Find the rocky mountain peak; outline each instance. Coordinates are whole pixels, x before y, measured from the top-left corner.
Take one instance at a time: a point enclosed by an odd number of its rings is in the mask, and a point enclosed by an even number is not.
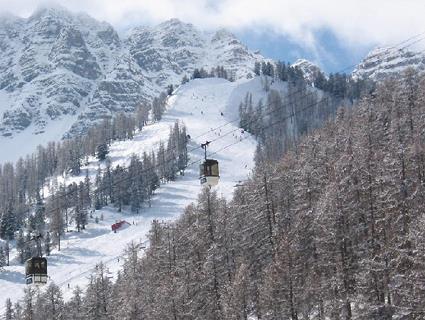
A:
[[[180,20],[176,18],[172,18],[161,23],[156,26],[155,29],[160,30],[166,30],[170,32],[173,32],[177,30],[184,30],[195,29],[195,28],[192,24],[183,22]]]
[[[408,68],[413,68],[419,71],[425,70],[425,55],[422,53],[408,50],[404,48],[385,47],[381,48],[377,48],[371,51],[356,68],[353,72],[353,78],[370,78],[374,80],[381,80],[399,74]]]
[[[138,104],[150,101],[170,84],[178,84],[185,75],[190,76],[196,68],[203,68],[208,71],[219,66],[224,67],[233,78],[241,78],[253,73],[254,62],[264,59],[261,55],[253,53],[232,34],[224,29],[210,34],[200,31],[192,25],[174,18],[152,27],[134,28],[127,38],[121,38],[112,26],[107,23],[98,21],[85,14],[73,13],[61,7],[42,7],[27,19],[0,18],[0,48],[3,52],[0,61],[0,139],[8,139],[23,132],[37,135],[43,142],[44,136],[77,135],[105,117],[111,117],[120,112],[132,112]],[[52,127],[58,132],[52,133]]]
[[[217,30],[214,34],[211,41],[213,42],[218,41],[232,39],[239,41],[233,33],[224,28],[220,28],[222,29]]]
[[[295,68],[298,68],[303,73],[304,77],[305,80],[309,83],[313,83],[317,77],[321,70],[317,65],[310,61],[305,59],[297,59],[291,66]]]
[[[66,22],[71,20],[74,18],[74,14],[70,12],[70,11],[63,7],[58,5],[49,5],[47,6],[41,6],[37,8],[34,12],[28,19],[29,22],[34,21],[46,19],[51,20],[58,20],[62,22]]]

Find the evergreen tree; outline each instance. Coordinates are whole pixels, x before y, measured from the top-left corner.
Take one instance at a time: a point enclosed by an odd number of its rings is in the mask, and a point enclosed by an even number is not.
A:
[[[0,246],[0,270],[2,270],[5,265],[6,267],[6,256],[4,250],[2,246]]]
[[[7,298],[6,301],[6,309],[4,317],[5,320],[12,320],[16,319],[15,316],[13,307],[10,298]]]
[[[109,152],[109,148],[107,144],[105,143],[101,143],[103,144],[99,144],[96,149],[96,156],[99,161],[103,161],[105,160],[107,155]]]
[[[182,79],[181,83],[184,84],[188,82],[189,82],[189,77],[188,79],[187,75],[184,75]]]
[[[260,76],[261,74],[261,63],[257,61],[256,61],[254,65],[254,72],[256,76]]]
[[[10,242],[7,240],[5,244],[4,251],[6,259],[6,265],[9,266],[10,262]]]
[[[58,198],[53,195],[50,199],[50,201],[48,204],[48,210],[47,210],[50,214],[50,222],[49,229],[53,236],[58,246],[58,249],[60,252],[61,238],[64,233],[64,219],[62,211],[59,204],[59,198]]]
[[[96,320],[111,319],[113,314],[112,305],[112,285],[107,273],[105,266],[101,262],[96,268],[96,274],[91,277],[85,296],[84,302],[83,309],[86,310],[85,314],[85,318],[90,319]]]
[[[16,248],[18,252],[19,256],[19,259],[21,264],[24,263],[26,257],[24,253],[26,250],[26,246],[22,229],[20,229],[18,233],[18,235],[16,239]]]
[[[150,106],[143,104],[141,105],[140,105],[136,111],[136,123],[139,130],[143,130],[141,129],[148,123],[149,117]]]
[[[13,212],[13,208],[12,204],[10,204],[3,210],[5,210],[2,215],[1,217],[0,226],[0,237],[1,239],[10,240],[14,239],[14,233],[16,230],[16,224],[15,213]]]
[[[36,302],[35,306],[36,310],[36,314],[43,314],[43,319],[50,320],[60,320],[65,319],[64,308],[64,303],[63,299],[62,294],[58,286],[52,282],[48,286],[45,292],[39,293]]]
[[[51,241],[50,234],[51,233],[47,232],[44,239],[44,250],[46,255],[49,256],[51,252]]]
[[[64,313],[65,319],[74,320],[81,320],[85,319],[83,299],[83,293],[81,289],[77,286],[73,291],[73,295],[69,302],[65,304],[65,308]]]
[[[39,195],[38,197],[37,195],[37,201],[34,212],[34,215],[30,217],[30,229],[39,233],[43,232],[45,227],[45,207],[43,202]]]
[[[36,294],[35,289],[31,287],[28,287],[24,289],[24,295],[21,320],[35,320],[36,318],[34,312],[35,314],[35,302]],[[18,310],[20,308],[14,308]]]

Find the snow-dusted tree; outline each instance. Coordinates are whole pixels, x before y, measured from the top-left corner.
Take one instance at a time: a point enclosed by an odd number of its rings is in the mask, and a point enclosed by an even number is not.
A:
[[[16,248],[18,252],[20,263],[24,263],[25,259],[25,253],[24,255],[25,250],[25,246],[26,246],[22,229],[20,229],[17,236],[16,241]]]
[[[36,293],[35,289],[31,287],[28,287],[24,289],[24,294],[22,310],[21,317],[22,320],[35,320],[36,318],[34,312],[35,314],[35,305]],[[19,308],[15,308],[16,311]]]
[[[130,180],[128,174],[128,173],[124,167],[118,165],[112,172],[114,182],[112,187],[113,191],[114,197],[113,201],[111,200],[118,209],[120,213],[124,205],[128,205],[129,201],[129,196],[130,198],[129,191]]]
[[[145,302],[148,297],[144,294],[151,294],[143,287],[146,283],[143,281],[145,277],[140,255],[139,251],[141,250],[140,245],[134,243],[130,243],[125,252],[125,260],[122,272],[121,271],[114,286],[113,303],[112,308],[116,314],[119,314],[120,319],[129,320],[137,320],[146,316],[145,309]]]
[[[44,251],[47,256],[49,256],[51,252],[51,241],[50,232],[46,232],[44,239]]]
[[[10,244],[9,240],[7,240],[4,247],[4,251],[6,259],[6,265],[9,266],[10,260]]]
[[[64,309],[64,303],[63,299],[62,294],[59,287],[55,283],[51,282],[43,293],[40,293],[37,298],[35,306],[36,306],[36,313],[38,316],[41,315],[43,316],[39,319],[52,320],[61,320],[65,319]]]
[[[163,93],[161,93],[159,97],[154,98],[152,102],[152,108],[153,118],[156,122],[157,121],[161,120],[162,116],[165,111],[166,107],[167,95],[164,91]]]
[[[136,155],[132,155],[128,169],[128,175],[130,179],[129,186],[130,190],[129,191],[129,203],[132,211],[138,213],[141,208],[143,203],[145,199],[144,188],[144,184],[148,182],[144,181],[143,170],[144,170],[142,162]]]
[[[14,305],[14,316],[13,320],[22,320],[23,318],[23,311],[21,303],[17,302]]]
[[[14,237],[14,233],[17,229],[16,217],[11,203],[10,203],[2,210],[4,210],[1,216],[0,227],[0,238],[3,239],[12,240]]]
[[[113,315],[112,304],[112,284],[108,272],[103,263],[99,263],[101,264],[97,265],[95,274],[91,276],[90,281],[85,294],[84,303],[83,307],[85,311],[85,318],[89,319],[98,320],[112,319]]]
[[[4,317],[5,320],[12,320],[16,319],[15,316],[13,306],[11,301],[10,298],[7,298],[6,301],[6,308],[5,312]]]
[[[37,196],[36,204],[34,210],[34,215],[30,216],[30,230],[40,233],[44,231],[45,225],[45,206],[40,196]]]
[[[4,249],[1,245],[0,248],[0,270],[2,270],[4,266],[6,266],[7,265],[6,256]]]
[[[60,248],[61,242],[61,238],[64,232],[64,219],[62,211],[60,206],[60,202],[58,196],[52,195],[49,200],[47,207],[47,211],[50,215],[50,222],[49,229],[52,234],[54,240],[58,246],[58,250],[60,251],[61,247]]]
[[[149,106],[146,104],[141,104],[136,110],[136,117],[135,115],[136,120],[136,124],[139,130],[143,130],[141,129],[148,123],[149,117],[150,106]]]
[[[81,320],[85,319],[85,317],[83,305],[83,291],[77,286],[73,291],[73,295],[71,299],[65,304],[64,311],[64,315],[65,319],[70,320]]]
[[[249,293],[249,271],[246,264],[242,263],[237,270],[233,280],[230,285],[225,287],[224,300],[224,312],[226,316],[226,319],[233,320],[247,320],[251,312],[250,307],[251,303]]]
[[[96,148],[96,156],[99,161],[103,161],[105,160],[107,155],[109,152],[109,148],[107,143],[101,143],[103,144],[99,144]]]
[[[76,205],[75,203],[74,214],[74,219],[77,227],[77,231],[80,232],[82,228],[83,231],[84,230],[88,220],[88,213],[87,209],[90,204],[89,195],[89,193],[87,189],[87,184],[82,182],[80,182],[78,186],[78,197]]]

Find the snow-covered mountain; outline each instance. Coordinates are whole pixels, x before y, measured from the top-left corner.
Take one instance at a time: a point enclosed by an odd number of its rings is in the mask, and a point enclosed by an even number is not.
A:
[[[322,71],[317,65],[310,61],[305,59],[297,59],[291,66],[295,68],[297,68],[303,73],[304,77],[305,80],[310,84],[314,82],[318,75]]]
[[[356,68],[353,72],[353,78],[369,78],[373,80],[381,80],[392,76],[396,76],[408,68],[413,68],[419,71],[425,70],[425,54],[422,52],[416,52],[401,48],[391,47],[384,48],[378,48],[370,52]]]
[[[184,23],[176,19],[172,19],[155,27],[137,28],[132,30],[127,41],[131,55],[144,70],[147,77],[154,83],[162,87],[171,84],[179,83],[184,75],[192,73],[195,68],[205,68],[208,72],[211,68],[222,66],[236,78],[242,78],[253,74],[253,68],[255,61],[265,60],[262,56],[252,52],[231,33],[223,29],[213,33],[200,32],[191,24]]]
[[[141,69],[123,48],[122,42],[112,27],[108,24],[99,22],[83,14],[74,15],[60,8],[40,9],[27,19],[9,17],[1,19],[0,30],[0,42],[3,53],[0,59],[0,85],[2,100],[0,131],[1,136],[11,136],[28,128],[35,134],[42,134],[49,123],[66,118],[70,131],[75,133],[88,126],[90,122],[105,116],[110,116],[112,112],[120,110],[129,111],[133,109],[134,105],[150,98],[155,92],[150,84],[144,79]],[[75,116],[71,122],[66,116]]]
[[[58,139],[66,133],[76,135],[100,119],[111,116],[119,112],[132,112],[138,104],[149,101],[169,84],[179,84],[184,75],[190,75],[194,69],[203,67],[208,71],[213,67],[222,66],[236,78],[248,77],[256,61],[265,59],[260,55],[252,53],[234,35],[222,29],[214,33],[207,33],[197,30],[192,24],[186,24],[174,19],[154,27],[133,29],[126,38],[120,37],[111,25],[96,20],[85,14],[74,14],[62,8],[48,7],[39,10],[27,19],[10,16],[0,16],[0,47],[2,54],[0,58],[0,144],[11,147],[26,142],[27,152],[31,151],[37,144],[53,139]]]

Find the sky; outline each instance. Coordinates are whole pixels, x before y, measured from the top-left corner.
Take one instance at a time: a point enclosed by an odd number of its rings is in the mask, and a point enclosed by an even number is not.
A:
[[[19,16],[26,17],[39,7],[57,4],[76,12],[83,11],[96,18],[111,23],[117,30],[124,31],[135,26],[156,24],[171,18],[177,18],[185,22],[189,22],[202,29],[211,30],[223,27],[233,32],[252,49],[259,49],[266,57],[292,62],[298,58],[306,58],[316,63],[329,72],[335,72],[358,62],[371,49],[378,46],[392,46],[408,38],[425,32],[425,20],[423,16],[425,9],[425,0],[270,0],[55,0],[51,1],[39,0],[0,0],[0,11],[7,11]],[[425,40],[417,42],[416,49],[425,49]]]

